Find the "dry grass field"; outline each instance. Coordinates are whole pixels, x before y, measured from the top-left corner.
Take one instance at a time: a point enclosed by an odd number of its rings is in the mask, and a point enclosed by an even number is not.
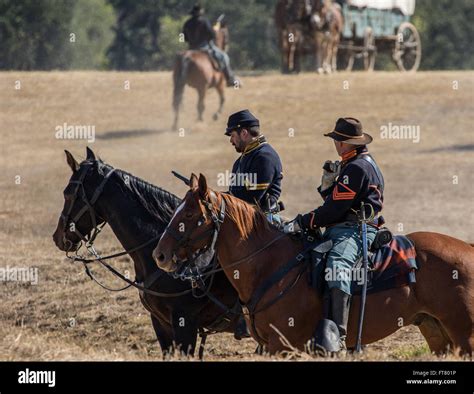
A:
[[[408,233],[419,230],[435,231],[473,242],[474,203],[474,139],[472,127],[474,119],[474,72],[366,73],[341,73],[324,77],[309,73],[296,76],[283,76],[276,73],[243,77],[244,87],[238,90],[228,89],[224,115],[216,123],[210,118],[217,105],[217,94],[210,92],[206,103],[205,122],[196,124],[196,93],[186,88],[181,126],[185,135],[171,131],[171,73],[60,72],[38,73],[0,72],[0,123],[1,127],[0,182],[0,267],[39,267],[38,285],[10,282],[0,283],[0,360],[161,360],[161,355],[149,319],[134,290],[117,293],[106,292],[88,279],[80,266],[70,265],[51,239],[63,202],[62,191],[71,175],[62,150],[68,149],[79,159],[84,159],[87,144],[107,162],[182,196],[187,189],[169,173],[172,168],[188,176],[192,171],[206,174],[212,187],[216,185],[218,173],[229,170],[237,154],[223,134],[228,114],[247,107],[259,117],[264,133],[280,154],[284,165],[283,196],[289,217],[314,208],[321,202],[315,190],[320,181],[322,162],[336,158],[332,143],[321,135],[331,129],[339,116],[358,117],[375,140],[370,148],[382,169],[386,180],[384,217],[395,233]],[[391,337],[369,346],[362,358],[374,360],[410,360],[433,359],[416,327],[405,327]],[[206,360],[262,360],[267,358],[254,355],[255,344],[252,340],[234,341],[230,334],[209,337]],[[95,125],[96,142],[55,139],[55,127],[66,123],[72,125]],[[381,128],[390,124],[419,127],[421,140],[381,138]],[[106,252],[120,250],[118,243],[108,228],[95,242]],[[98,275],[113,287],[121,285],[112,276],[97,271]],[[123,270],[131,267],[127,258],[114,263]],[[130,82],[130,90],[124,89],[125,80]]]

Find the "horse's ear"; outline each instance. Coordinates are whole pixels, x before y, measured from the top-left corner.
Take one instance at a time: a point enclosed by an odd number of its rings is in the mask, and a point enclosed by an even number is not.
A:
[[[65,150],[66,157],[67,161],[67,163],[71,169],[73,173],[79,169],[79,165],[71,153],[67,150]]]
[[[206,197],[208,192],[207,180],[203,174],[200,174],[198,182],[199,188],[199,193],[202,198]]]
[[[199,184],[199,182],[197,176],[193,173],[192,173],[190,178],[190,182],[189,185],[191,190],[198,188]]]
[[[95,153],[88,147],[86,147],[87,156],[87,160],[95,161],[96,159]]]

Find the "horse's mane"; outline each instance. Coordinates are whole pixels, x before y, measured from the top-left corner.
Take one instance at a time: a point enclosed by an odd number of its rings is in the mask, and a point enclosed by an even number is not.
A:
[[[181,203],[181,199],[175,195],[138,177],[121,169],[116,169],[116,173],[124,180],[127,178],[127,184],[128,188],[133,194],[142,206],[153,216],[164,224],[168,224],[177,206]],[[105,163],[101,162],[101,167],[110,169],[114,168]]]
[[[258,236],[272,228],[264,213],[258,208],[248,203],[229,194],[214,192],[225,200],[226,208],[226,214],[236,225],[242,238],[247,239],[254,231]],[[213,206],[217,213],[220,208],[218,205],[217,201],[213,202]]]

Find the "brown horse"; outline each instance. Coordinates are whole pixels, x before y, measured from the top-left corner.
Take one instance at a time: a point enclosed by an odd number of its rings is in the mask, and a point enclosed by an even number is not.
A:
[[[218,110],[213,114],[213,119],[217,120],[222,111],[225,100],[224,94],[226,83],[224,73],[218,69],[216,62],[210,56],[207,52],[199,50],[188,50],[177,55],[175,63],[173,67],[173,101],[174,117],[173,130],[178,129],[179,112],[184,91],[186,84],[196,89],[198,93],[198,120],[203,121],[202,117],[205,107],[204,103],[207,90],[214,87],[217,91],[219,96],[219,105]],[[216,38],[215,43],[221,49],[226,50],[228,43],[228,30],[226,26],[218,23],[213,27],[216,32]]]
[[[368,295],[362,340],[364,345],[377,341],[395,332],[402,326],[413,324],[418,325],[431,350],[438,354],[450,350],[460,354],[472,355],[474,344],[474,250],[471,245],[446,235],[428,232],[418,232],[407,235],[416,245],[418,268],[416,284],[387,290]],[[207,247],[216,228],[218,233],[216,247],[220,264],[244,304],[248,305],[256,289],[271,275],[285,265],[302,250],[302,242],[282,233],[268,223],[264,215],[256,208],[230,195],[209,190],[205,177],[200,175],[199,179],[193,174],[191,178],[190,189],[169,224],[170,232],[165,231],[153,253],[154,258],[160,268],[172,273],[191,250],[197,250]],[[266,291],[257,304],[251,319],[246,316],[253,337],[272,354],[286,350],[279,335],[271,326],[276,327],[293,346],[303,350],[307,341],[311,338],[322,315],[322,299],[304,278],[306,267],[297,266]],[[352,348],[355,344],[360,301],[360,296],[355,296],[352,303],[348,329],[347,345]],[[184,230],[183,238],[187,239],[187,249],[177,244],[176,235],[179,229]],[[222,223],[215,221],[216,215],[224,210],[225,214]],[[286,292],[283,297],[278,297],[281,292]]]
[[[330,0],[313,0],[311,22],[315,30],[316,54],[316,66],[318,73],[330,73],[337,70],[337,53],[344,24],[342,13],[339,5],[334,3]]]

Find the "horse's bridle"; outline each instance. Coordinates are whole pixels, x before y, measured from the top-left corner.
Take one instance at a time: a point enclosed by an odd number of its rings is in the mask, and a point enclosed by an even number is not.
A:
[[[76,186],[74,190],[72,200],[69,201],[69,206],[65,214],[61,213],[60,217],[64,225],[63,240],[64,245],[72,245],[72,241],[66,238],[66,230],[74,233],[87,245],[91,245],[106,223],[104,219],[99,216],[93,206],[100,196],[107,182],[112,174],[114,173],[115,169],[113,168],[107,173],[102,181],[93,194],[92,198],[89,200],[85,191],[84,184],[84,180],[89,170],[95,162],[90,162],[88,163],[84,163],[78,178],[77,180],[71,180],[68,185],[75,184]],[[85,213],[89,213],[93,227],[86,235],[82,234],[77,228],[77,223]],[[71,220],[71,213],[76,201],[80,197],[84,203],[84,205]],[[72,231],[70,228],[71,222],[74,226]],[[98,225],[97,217],[102,223]]]
[[[222,223],[225,217],[226,206],[223,198],[221,198],[219,212],[214,212],[212,202],[202,199],[199,202],[204,205],[206,212],[212,220],[213,226],[195,238],[191,238],[191,234],[202,225],[206,218],[206,215],[199,219],[195,226],[188,230],[183,235],[177,232],[168,225],[163,234],[167,233],[178,242],[176,244],[172,250],[171,255],[174,256],[180,247],[186,249],[187,260],[181,261],[178,268],[173,274],[173,276],[186,280],[192,279],[199,274],[199,269],[204,267],[200,267],[196,262],[202,257],[207,255],[215,261],[215,247]],[[203,248],[193,253],[191,249],[193,248],[191,241],[194,242],[206,237],[212,232],[211,242]],[[215,193],[211,191],[210,194],[211,199],[217,200]],[[188,263],[185,268],[181,270],[186,262]],[[205,265],[207,267],[210,261],[207,261]]]

